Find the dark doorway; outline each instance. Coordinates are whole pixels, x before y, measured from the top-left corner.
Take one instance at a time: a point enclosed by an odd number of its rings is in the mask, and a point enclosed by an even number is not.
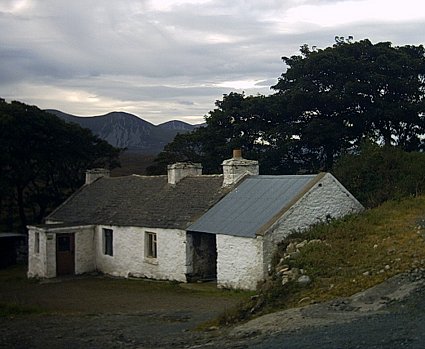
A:
[[[217,276],[217,256],[216,237],[214,234],[200,233],[190,233],[192,244],[192,273],[188,277],[188,281],[191,282],[202,280],[206,281],[209,280],[215,280]]]
[[[73,233],[69,233],[65,234],[56,234],[56,263],[57,275],[67,275],[75,273],[75,239]]]
[[[26,234],[12,233],[0,233],[0,268],[2,268],[19,263],[23,264],[27,262],[28,254],[28,243],[27,245],[28,237]]]

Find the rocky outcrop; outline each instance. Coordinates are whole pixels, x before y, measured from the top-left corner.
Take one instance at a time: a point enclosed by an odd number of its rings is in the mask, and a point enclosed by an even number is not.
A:
[[[291,281],[297,281],[301,285],[306,285],[311,282],[311,278],[307,275],[303,269],[295,268],[290,268],[289,260],[294,259],[300,254],[302,249],[306,246],[312,244],[325,243],[321,240],[317,239],[314,239],[309,241],[305,240],[298,243],[294,242],[290,242],[287,246],[282,258],[274,269],[274,273],[276,278],[280,278],[282,285],[284,285]]]

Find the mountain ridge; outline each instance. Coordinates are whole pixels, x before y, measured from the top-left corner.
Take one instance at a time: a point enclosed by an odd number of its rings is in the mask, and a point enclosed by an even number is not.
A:
[[[112,145],[119,148],[125,148],[129,151],[139,152],[145,154],[156,154],[163,150],[164,146],[172,141],[178,133],[187,133],[202,125],[193,125],[177,120],[173,120],[157,125],[155,125],[137,116],[126,112],[112,112],[102,115],[82,117],[70,114],[54,109],[47,109],[45,111],[55,115],[65,121],[78,124],[82,127],[90,129],[96,135],[105,140]]]

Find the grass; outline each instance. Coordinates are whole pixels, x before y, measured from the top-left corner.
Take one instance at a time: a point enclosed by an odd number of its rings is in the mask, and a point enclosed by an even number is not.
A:
[[[301,269],[313,280],[308,286],[302,287],[293,281],[282,286],[281,277],[274,272],[260,288],[258,297],[239,306],[218,319],[218,323],[225,324],[241,321],[269,312],[305,305],[351,295],[380,283],[397,274],[425,266],[425,223],[423,228],[419,223],[425,216],[425,197],[411,198],[387,202],[376,208],[326,224],[319,224],[306,232],[293,234],[281,244],[274,258],[274,267],[283,256],[287,245],[291,242],[299,243],[304,240],[320,239],[321,243],[309,244],[301,249],[299,255],[284,262],[291,267]]]
[[[192,311],[208,312],[208,304],[219,309],[224,309],[250,297],[253,293],[240,291],[219,289],[213,284],[206,283],[198,284],[183,284],[176,282],[160,281],[141,279],[127,279],[104,276],[86,276],[82,277],[46,280],[42,282],[26,279],[26,266],[16,266],[0,270],[0,317],[23,316],[34,314],[101,314],[154,312],[162,309],[171,311],[185,309]]]

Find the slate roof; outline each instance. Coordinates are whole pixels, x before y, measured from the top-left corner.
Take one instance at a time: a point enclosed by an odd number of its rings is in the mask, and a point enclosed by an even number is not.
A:
[[[156,228],[169,228],[184,229],[202,215],[229,190],[222,189],[223,176],[210,176],[188,177],[184,178],[176,185],[167,184],[167,176],[133,176],[121,177],[101,178],[90,184],[84,186],[47,217],[50,220],[71,224],[98,224],[128,226],[136,226]]]
[[[320,179],[323,175],[290,175],[270,176],[261,175],[257,176],[248,177],[192,225],[188,227],[188,231],[230,235],[245,237],[255,237],[266,225],[270,223],[286,209],[290,206]]]

